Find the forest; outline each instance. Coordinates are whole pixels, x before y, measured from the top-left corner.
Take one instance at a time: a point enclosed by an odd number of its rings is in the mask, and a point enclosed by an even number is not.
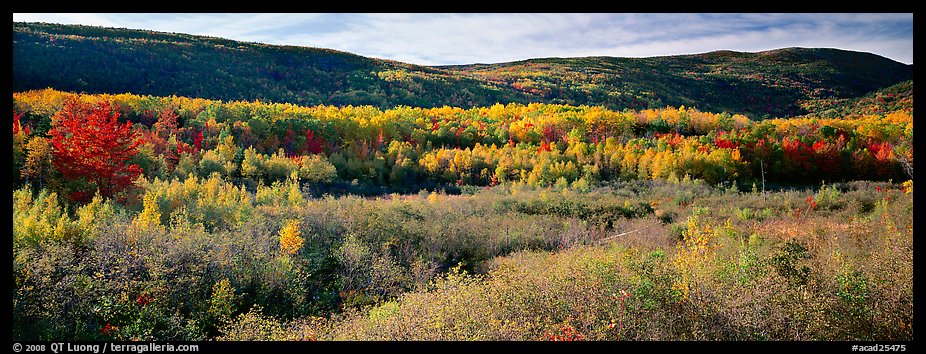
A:
[[[47,88],[86,93],[132,93],[144,95],[193,97],[229,101],[286,102],[303,106],[332,105],[370,105],[386,111],[397,106],[439,108],[445,105],[456,107],[489,107],[497,103],[539,103],[600,106],[612,110],[637,110],[687,106],[710,112],[740,113],[754,120],[789,117],[811,113],[815,102],[830,102],[851,99],[913,78],[913,66],[869,53],[823,48],[786,48],[754,53],[719,51],[700,54],[642,58],[592,57],[577,58],[540,58],[506,63],[441,66],[423,66],[366,57],[328,49],[271,45],[176,33],[90,26],[13,22],[12,62],[25,64],[13,66],[13,92]]]
[[[430,107],[356,105],[316,105],[137,94],[78,93],[47,88],[13,92],[13,338],[19,340],[844,340],[913,340],[913,123],[912,80],[857,99],[805,101],[806,115],[755,120],[743,115],[678,106],[618,110],[600,105],[533,103]]]

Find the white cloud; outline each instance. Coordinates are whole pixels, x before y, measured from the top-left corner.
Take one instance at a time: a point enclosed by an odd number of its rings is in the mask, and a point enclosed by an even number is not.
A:
[[[51,14],[41,13],[13,13],[13,21],[18,22],[42,22],[68,24],[78,24],[98,26],[105,26],[109,27],[114,26],[114,22],[110,21],[108,14],[67,13]]]

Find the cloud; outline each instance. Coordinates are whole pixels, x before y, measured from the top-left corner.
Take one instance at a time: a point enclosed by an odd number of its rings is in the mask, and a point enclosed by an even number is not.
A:
[[[33,13],[13,13],[13,21],[18,22],[42,22],[68,24],[79,24],[110,27],[114,26],[114,22],[110,21],[108,14],[65,13],[55,14]]]
[[[913,62],[912,14],[755,14],[551,14],[547,13],[513,14],[474,13],[460,14],[199,14],[14,14],[14,21],[37,21],[87,24],[206,35],[245,41],[330,48],[368,56],[425,65],[492,63],[544,57],[611,56],[636,57],[706,52],[716,50],[758,51],[792,46],[837,48],[871,52],[906,63]]]

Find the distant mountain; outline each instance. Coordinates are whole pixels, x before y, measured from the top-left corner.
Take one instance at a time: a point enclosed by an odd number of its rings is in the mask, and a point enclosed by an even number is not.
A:
[[[13,22],[13,91],[51,87],[61,90],[94,93],[131,93],[163,96],[174,95],[227,100],[258,100],[313,105],[373,105],[385,108],[401,105],[428,107],[448,105],[466,107],[512,102],[523,103],[535,102],[600,105],[617,110],[686,105],[706,111],[743,113],[755,118],[799,115],[807,112],[801,103],[816,100],[836,100],[862,96],[868,93],[913,78],[913,67],[873,54],[831,49],[789,48],[757,53],[722,51],[702,54],[641,58],[588,57],[533,59],[508,63],[428,67],[365,57],[328,49],[270,45],[183,34],[72,25]]]
[[[625,105],[635,109],[641,102],[646,106],[693,106],[705,111],[745,113],[753,117],[792,116],[805,113],[798,102],[805,100],[853,98],[913,77],[913,67],[874,54],[832,49],[787,48],[757,53],[721,51],[702,54],[643,58],[623,58],[601,57],[559,59],[535,59],[510,63],[443,67],[469,77],[479,78],[495,84],[538,93],[544,100],[564,100],[572,104],[590,102],[620,109]]]

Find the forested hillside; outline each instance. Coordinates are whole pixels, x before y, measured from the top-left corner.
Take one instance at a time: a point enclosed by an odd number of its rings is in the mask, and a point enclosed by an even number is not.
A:
[[[89,93],[130,93],[163,96],[173,95],[226,100],[258,100],[305,105],[373,105],[385,110],[400,105],[426,108],[447,105],[459,107],[488,106],[496,104],[537,102],[576,105],[600,105],[613,110],[694,106],[706,111],[747,114],[752,119],[793,116],[806,113],[801,101],[824,99],[830,100],[856,97],[912,78],[914,68],[873,54],[831,49],[789,48],[757,53],[723,52],[647,58],[621,58],[603,57],[534,59],[509,63],[427,67],[365,57],[326,49],[268,45],[173,33],[55,24],[13,23],[13,87],[15,91],[46,88]]]
[[[870,93],[861,97],[842,99],[819,99],[804,101],[801,105],[809,112],[807,116],[825,117],[829,118],[838,117],[850,117],[862,115],[883,114],[900,110],[913,110],[913,81],[909,80]]]

